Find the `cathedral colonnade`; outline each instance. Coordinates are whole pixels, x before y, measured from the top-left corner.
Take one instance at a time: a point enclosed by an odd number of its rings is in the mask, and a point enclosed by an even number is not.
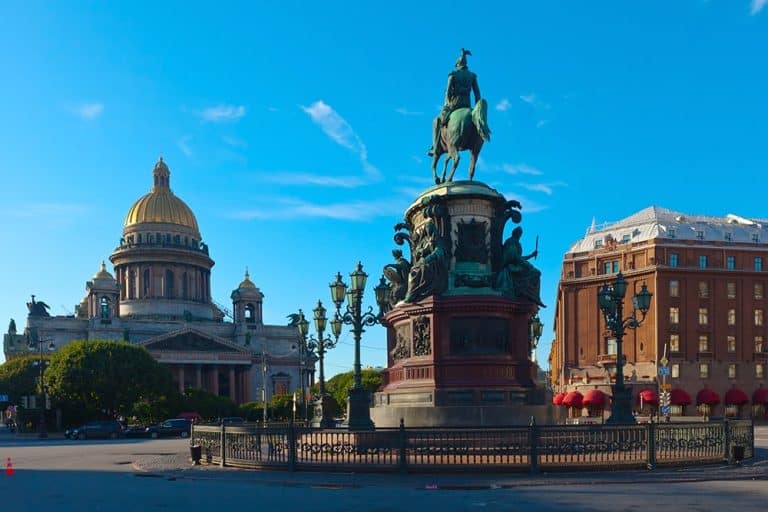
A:
[[[181,394],[190,389],[200,389],[221,396],[226,396],[237,404],[241,404],[251,401],[251,365],[218,363],[214,364],[208,363],[169,363],[163,362],[171,371],[175,385]]]

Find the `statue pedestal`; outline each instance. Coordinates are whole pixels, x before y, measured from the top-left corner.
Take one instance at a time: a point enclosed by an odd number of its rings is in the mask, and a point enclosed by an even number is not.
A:
[[[330,398],[328,394],[321,396],[313,403],[313,417],[311,420],[311,426],[315,428],[335,428],[335,422],[330,411],[329,402]]]

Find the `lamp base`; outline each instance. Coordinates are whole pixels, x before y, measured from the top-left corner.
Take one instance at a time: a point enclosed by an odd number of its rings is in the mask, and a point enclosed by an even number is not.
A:
[[[370,392],[363,388],[353,388],[348,391],[347,412],[347,418],[343,426],[351,430],[375,430],[375,426],[370,417],[370,409],[371,399]]]
[[[604,423],[611,425],[618,425],[635,424],[636,420],[632,413],[632,389],[621,385],[621,387],[614,385],[612,390],[613,396],[612,395],[611,415]]]
[[[311,426],[315,428],[334,428],[335,424],[330,409],[330,398],[328,395],[324,395],[314,402],[313,409],[313,417],[311,421]]]

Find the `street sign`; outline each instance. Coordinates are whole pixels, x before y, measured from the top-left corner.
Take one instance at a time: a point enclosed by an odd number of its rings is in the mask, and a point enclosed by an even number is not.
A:
[[[667,366],[667,365],[669,361],[666,357],[667,356],[663,356],[660,362],[662,366]]]
[[[0,402],[7,402],[9,401],[8,396],[7,394],[0,394]]]
[[[665,415],[670,413],[670,406],[668,405],[666,405],[661,408],[661,410],[662,414],[666,414]]]
[[[667,366],[660,366],[658,369],[658,374],[661,376],[666,376],[670,375],[670,368]]]
[[[671,390],[672,385],[669,383],[662,383],[661,385],[660,383],[660,388],[665,391],[667,391]]]

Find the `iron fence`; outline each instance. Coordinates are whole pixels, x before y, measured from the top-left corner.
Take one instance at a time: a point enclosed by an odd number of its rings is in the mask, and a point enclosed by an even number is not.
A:
[[[203,460],[224,466],[296,470],[317,469],[386,472],[469,471],[528,472],[609,468],[655,467],[659,465],[682,465],[737,461],[754,456],[754,426],[752,420],[727,420],[707,423],[655,423],[640,425],[552,425],[500,428],[404,428],[386,428],[369,431],[324,430],[292,425],[264,427],[252,424],[236,425],[194,425],[190,443],[202,446]]]

